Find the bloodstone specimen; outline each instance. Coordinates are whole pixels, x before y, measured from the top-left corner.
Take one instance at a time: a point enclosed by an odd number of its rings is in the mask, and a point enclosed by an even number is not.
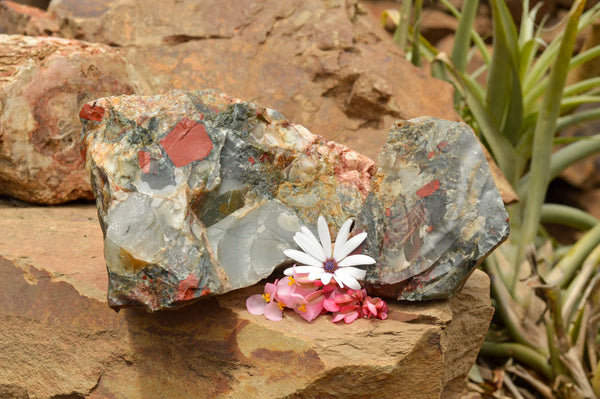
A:
[[[374,177],[371,191],[357,218],[358,228],[369,232],[363,251],[377,260],[377,267],[368,269],[367,286],[370,293],[387,297],[410,300],[446,298],[459,290],[476,266],[509,235],[508,216],[493,180],[480,144],[466,124],[425,117],[406,121],[399,121],[394,124],[379,157],[378,170]]]
[[[243,103],[215,91],[195,92],[175,91],[165,95],[150,97],[128,96],[104,98],[84,106],[80,114],[84,127],[87,166],[91,174],[105,240],[105,254],[109,275],[109,304],[113,309],[139,304],[151,311],[178,306],[201,296],[216,294],[251,285],[271,274],[275,267],[287,261],[282,249],[294,247],[293,234],[303,225],[313,226],[319,214],[327,215],[329,223],[340,226],[344,220],[357,214],[367,195],[375,168],[373,161],[345,147],[312,134],[300,125],[289,124],[278,112],[250,103]]]
[[[477,263],[508,235],[507,217],[478,141],[466,125],[429,118],[398,123],[392,130],[380,158],[379,171],[369,158],[315,135],[299,125],[290,124],[279,112],[251,103],[244,103],[215,91],[193,92],[176,91],[155,97],[126,96],[105,98],[86,105],[81,111],[87,166],[90,171],[105,239],[105,253],[109,274],[109,305],[115,309],[138,304],[151,311],[179,306],[204,295],[222,293],[256,283],[287,261],[282,249],[297,247],[292,238],[303,224],[314,230],[318,214],[324,215],[330,225],[339,226],[348,218],[358,219],[354,231],[367,230],[369,237],[362,251],[376,258],[377,264],[368,268],[367,282],[372,292],[395,298],[422,299],[446,297],[459,290]]]

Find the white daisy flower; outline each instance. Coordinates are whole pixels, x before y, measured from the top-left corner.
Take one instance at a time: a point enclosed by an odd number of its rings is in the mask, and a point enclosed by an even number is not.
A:
[[[294,240],[304,252],[293,249],[287,249],[283,251],[285,255],[302,264],[301,265],[289,268],[284,271],[284,275],[292,275],[295,269],[295,273],[308,273],[308,279],[312,281],[321,280],[324,285],[328,285],[333,277],[342,289],[344,286],[357,290],[362,289],[358,281],[364,279],[366,271],[352,266],[375,264],[375,260],[369,256],[360,254],[348,256],[365,240],[368,233],[362,232],[348,239],[350,228],[352,224],[352,219],[346,220],[339,231],[332,251],[330,232],[323,216],[319,216],[317,225],[320,242],[310,230],[304,226],[293,236]]]

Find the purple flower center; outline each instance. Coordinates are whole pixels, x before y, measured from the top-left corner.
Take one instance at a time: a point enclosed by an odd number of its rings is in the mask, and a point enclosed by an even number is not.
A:
[[[338,265],[336,261],[335,260],[330,258],[325,261],[323,265],[325,271],[329,273],[333,273],[334,271],[338,269]]]

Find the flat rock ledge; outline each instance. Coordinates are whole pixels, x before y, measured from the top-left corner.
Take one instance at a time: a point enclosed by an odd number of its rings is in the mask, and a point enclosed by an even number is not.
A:
[[[359,320],[349,325],[332,323],[326,315],[309,324],[293,313],[286,313],[282,322],[272,322],[245,311],[245,299],[263,288],[256,286],[205,299],[184,308],[151,314],[135,309],[126,309],[116,313],[108,308],[106,301],[106,273],[102,250],[102,239],[94,205],[78,204],[59,207],[16,207],[6,201],[0,202],[0,317],[0,398],[188,398],[192,397],[221,398],[460,398],[464,391],[466,374],[474,362],[489,325],[493,310],[490,305],[488,277],[480,271],[473,273],[461,293],[448,300],[414,303],[390,302],[389,320]]]

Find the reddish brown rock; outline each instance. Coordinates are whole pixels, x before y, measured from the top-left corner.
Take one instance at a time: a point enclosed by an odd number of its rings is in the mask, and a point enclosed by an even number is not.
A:
[[[87,175],[84,171],[80,146],[81,125],[77,116],[83,104],[99,97],[110,95],[139,93],[147,90],[144,82],[123,57],[105,45],[93,44],[55,38],[35,38],[17,35],[0,35],[0,111],[0,195],[9,195],[31,203],[56,204],[80,198],[93,198]]]
[[[0,3],[0,33],[9,34],[21,34],[33,36],[50,36],[59,30],[59,22],[51,15],[37,7],[30,6],[7,0],[2,0]]]
[[[421,27],[421,34],[433,44],[436,44],[445,37],[455,32],[458,26],[458,20],[454,17],[445,12],[434,9],[425,9],[422,14]]]
[[[408,119],[425,115],[454,120],[459,120],[453,108],[452,89],[450,85],[432,78],[406,61],[397,47],[366,11],[355,0],[324,2],[319,0],[301,1],[264,0],[251,2],[237,0],[196,2],[191,0],[159,2],[147,8],[141,0],[103,1],[100,8],[95,0],[56,0],[49,7],[63,22],[62,35],[118,45],[129,60],[147,79],[156,93],[174,89],[193,90],[215,87],[236,97],[251,99],[283,113],[287,118],[303,125],[313,132],[345,144],[375,158],[387,135],[387,129],[395,118]]]
[[[391,303],[388,320],[358,320],[350,325],[332,324],[326,315],[309,324],[294,313],[286,314],[280,323],[247,313],[244,304],[246,297],[262,290],[257,286],[207,299],[178,310],[151,314],[130,309],[115,313],[107,307],[101,235],[93,206],[32,207],[18,208],[0,204],[0,304],[0,397],[33,399],[59,397],[131,399],[208,397],[223,398],[283,398],[350,397],[427,399],[440,397],[446,399],[459,398],[465,387],[465,376],[473,363],[488,327],[492,311],[489,298],[489,279],[479,270],[473,274],[461,293],[449,300],[414,304]]]

